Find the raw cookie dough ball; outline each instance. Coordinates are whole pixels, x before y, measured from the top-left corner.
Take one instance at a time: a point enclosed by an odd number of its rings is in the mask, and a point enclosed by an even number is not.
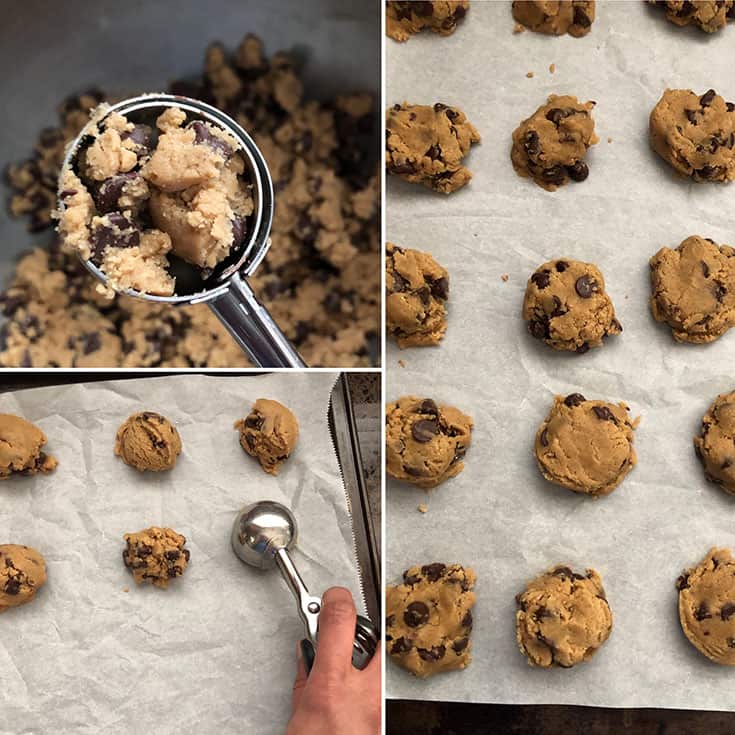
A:
[[[588,34],[595,17],[595,0],[514,0],[512,7],[513,18],[520,24],[533,31],[550,35],[561,35],[568,33],[576,38]]]
[[[589,148],[599,141],[594,131],[594,121],[591,115],[595,102],[580,103],[575,96],[564,96],[550,95],[547,101],[517,127],[512,136],[513,142],[511,158],[515,171],[522,177],[531,177],[535,183],[549,191],[554,191],[571,180],[581,182],[588,178],[589,172],[588,166],[583,160]]]
[[[735,561],[730,550],[713,548],[697,567],[686,570],[679,578],[676,585],[679,592],[679,616],[682,629],[692,645],[712,661],[720,664],[735,665]]]
[[[431,399],[406,396],[386,406],[386,470],[390,476],[425,489],[436,487],[446,480],[459,474],[465,468],[462,460],[471,441],[472,419],[455,408],[443,405],[439,406]]]
[[[601,346],[604,337],[621,333],[622,327],[616,318],[612,302],[606,292],[604,279],[597,267],[591,264],[567,259],[560,259],[545,263],[538,268],[528,281],[523,307],[523,318],[528,324],[528,329],[531,335],[557,350],[587,352],[589,348]]]
[[[476,578],[472,569],[456,565],[434,564],[413,567],[404,572],[402,585],[388,587],[386,594],[386,643],[390,657],[398,664],[422,679],[444,671],[466,668],[470,661],[470,635],[473,624],[471,609],[475,603],[475,595],[472,591]]]
[[[170,421],[160,414],[150,411],[145,411],[131,415],[118,430],[115,445],[115,454],[130,466],[142,471],[159,471],[170,470],[175,466],[176,460],[182,449],[182,444],[178,431]]]
[[[190,558],[190,551],[184,548],[187,538],[169,528],[151,527],[136,533],[125,534],[126,548],[123,552],[123,558],[125,565],[131,572],[137,584],[150,583],[159,588],[167,588],[170,580],[182,575],[186,568]]]
[[[653,315],[657,321],[666,322],[671,328],[674,339],[680,342],[705,343],[714,341],[735,325],[735,249],[726,245],[718,246],[714,241],[691,235],[674,250],[663,248],[650,260],[652,297],[650,302]]]
[[[656,152],[679,172],[697,182],[711,181],[718,182],[729,182],[735,178],[735,104],[726,101],[712,89],[700,96],[689,90],[667,90],[651,112],[649,127],[651,145]]]
[[[386,243],[386,323],[388,334],[393,337],[401,348],[416,346],[437,345],[443,337],[447,327],[445,304],[449,295],[448,272],[435,261],[431,255],[417,250],[401,248],[391,243]]]
[[[557,566],[531,581],[523,592],[516,597],[518,609],[516,616],[517,640],[520,650],[527,658],[530,665],[547,668],[554,666],[569,668],[583,661],[589,660],[608,637],[612,628],[612,615],[599,574],[593,569],[586,569],[586,576],[575,573],[567,566]]]
[[[388,0],[386,4],[386,31],[387,35],[397,41],[407,41],[413,33],[417,33],[426,28],[443,36],[451,35],[455,30],[459,21],[464,18],[469,8],[469,0],[431,0],[424,2]]]
[[[636,463],[636,454],[633,447],[634,432],[639,420],[630,420],[626,403],[615,404],[596,400],[587,400],[578,392],[565,397],[555,396],[554,403],[549,414],[538,430],[535,441],[535,456],[540,471],[547,480],[578,493],[599,496],[607,495],[617,487]]]
[[[707,479],[718,485],[729,494],[735,495],[735,392],[724,394],[719,394],[702,419],[702,427],[700,436],[694,439],[695,450],[703,465]]]
[[[54,470],[58,463],[56,459],[42,451],[42,447],[46,444],[47,438],[43,431],[33,424],[18,416],[7,414],[0,414],[0,480],[9,478],[12,474],[30,475],[40,473],[46,474]]]
[[[298,422],[294,414],[286,407],[277,401],[261,398],[256,401],[250,413],[247,417],[236,422],[234,426],[240,433],[240,444],[245,452],[258,460],[264,471],[273,475],[277,474],[281,465],[292,453],[297,443],[299,431]]]
[[[462,165],[462,160],[469,152],[471,145],[480,141],[480,135],[459,109],[439,103],[429,105],[395,104],[386,114],[386,165],[389,174],[396,175],[412,183],[420,183],[439,192],[448,194],[467,184],[472,177],[471,172]]]
[[[665,8],[667,20],[679,26],[694,25],[708,33],[713,33],[725,26],[729,19],[735,19],[735,0],[648,0],[649,3],[661,6]]]
[[[0,546],[0,613],[11,607],[19,606],[29,602],[33,599],[38,591],[47,582],[45,561],[39,552],[32,548],[25,546],[8,544]]]

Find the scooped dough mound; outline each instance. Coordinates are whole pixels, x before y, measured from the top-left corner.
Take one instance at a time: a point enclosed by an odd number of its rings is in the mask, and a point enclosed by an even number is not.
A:
[[[469,0],[432,0],[424,2],[389,0],[386,5],[386,32],[389,37],[401,42],[408,40],[412,35],[419,32],[423,29],[428,29],[442,36],[448,36],[454,33],[459,22],[465,18],[470,5]]]
[[[131,415],[118,430],[115,445],[115,454],[130,466],[142,471],[162,471],[172,469],[182,449],[182,444],[178,431],[170,421],[158,413],[145,411]]]
[[[126,566],[131,572],[137,584],[150,583],[159,588],[167,588],[170,580],[182,575],[186,568],[190,558],[190,551],[184,548],[187,539],[170,528],[151,527],[136,533],[125,534],[126,547],[123,553],[123,559]]]
[[[18,416],[7,414],[0,414],[0,480],[5,479],[14,474],[32,475],[38,473],[48,473],[55,469],[58,463],[56,459],[42,451],[42,447],[46,444],[47,438],[43,431],[33,424]]]
[[[32,548],[25,546],[8,544],[0,546],[0,613],[11,607],[19,606],[29,602],[33,599],[38,591],[46,582],[46,567],[44,559],[39,552]]]
[[[702,463],[707,479],[718,485],[727,493],[735,496],[735,392],[719,394],[702,419],[701,432],[694,440],[695,450]]]
[[[256,401],[249,415],[244,419],[238,420],[234,426],[240,433],[240,444],[246,453],[257,459],[265,472],[276,475],[281,465],[291,455],[298,441],[299,427],[295,415],[286,407],[277,401],[261,398]]]

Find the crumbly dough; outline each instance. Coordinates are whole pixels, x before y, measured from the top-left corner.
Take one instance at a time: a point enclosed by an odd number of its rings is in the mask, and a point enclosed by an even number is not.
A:
[[[386,408],[386,471],[392,477],[426,489],[430,489],[459,474],[464,468],[463,459],[471,441],[472,419],[453,407],[435,403],[432,399],[407,396],[388,404]]]
[[[471,661],[470,634],[473,626],[472,609],[475,603],[474,585],[476,578],[472,569],[455,564],[432,563],[428,565],[413,567],[404,572],[402,585],[388,587],[386,594],[386,643],[390,657],[399,665],[422,679],[437,673],[465,668]]]
[[[241,446],[246,453],[257,459],[264,471],[273,475],[277,475],[281,465],[288,459],[297,444],[299,432],[298,422],[294,414],[284,405],[274,400],[260,398],[256,400],[248,416],[235,422],[234,427],[239,430]]]
[[[162,471],[172,469],[182,449],[180,436],[175,426],[164,416],[152,411],[143,411],[131,415],[118,429],[114,451],[126,464],[141,471]]]
[[[575,37],[581,37],[588,34],[595,19],[595,0],[514,0],[512,7],[513,18],[524,27],[536,32],[552,35],[562,35],[567,33]]]
[[[401,248],[391,243],[386,243],[386,325],[388,333],[401,348],[419,346],[436,345],[441,341],[447,329],[445,304],[449,296],[449,280],[447,271],[435,261],[430,254],[417,250]]]
[[[711,89],[700,96],[689,90],[667,89],[652,111],[650,117],[650,141],[654,150],[680,173],[698,182],[729,182],[735,178],[735,104],[727,101]]]
[[[666,12],[666,16],[669,21],[679,26],[693,25],[708,33],[713,33],[724,27],[729,20],[735,20],[735,0],[648,0],[649,3],[663,7]]]
[[[108,113],[104,105],[93,112],[89,128],[93,141],[83,152],[79,175],[70,169],[63,171],[59,231],[68,246],[77,250],[83,259],[95,261],[107,276],[112,290],[132,289],[157,295],[172,295],[175,289],[175,279],[169,275],[167,254],[171,252],[207,273],[245,240],[247,218],[253,211],[251,186],[244,176],[244,163],[235,140],[228,134],[207,122],[193,120],[186,124],[186,113],[178,107],[167,108],[157,119],[158,137],[149,126],[135,124],[117,113]],[[141,224],[141,215],[146,212],[155,227],[147,228]]]
[[[735,496],[735,392],[718,395],[703,418],[700,435],[694,438],[695,450],[703,465],[707,479],[718,485],[727,493]]]
[[[448,194],[462,187],[470,181],[472,174],[462,163],[472,144],[480,141],[479,133],[458,108],[438,103],[431,105],[394,104],[386,113],[386,165],[389,174],[396,175],[412,183],[420,183],[439,192]]]
[[[0,546],[0,613],[12,607],[23,605],[31,601],[39,590],[45,583],[47,578],[45,560],[39,552],[32,548],[20,545],[8,544]]]
[[[631,420],[625,403],[614,404],[598,400],[587,400],[578,392],[565,397],[557,395],[549,414],[537,431],[534,452],[539,469],[547,480],[578,493],[594,496],[607,495],[618,486],[636,463],[636,454],[633,447],[634,431],[640,419]]]
[[[569,668],[583,661],[589,660],[609,636],[612,628],[612,613],[605,594],[600,575],[594,569],[587,569],[585,575],[577,574],[567,566],[556,566],[530,582],[524,591],[516,597],[518,609],[516,616],[517,641],[521,652],[527,657],[529,665],[547,668],[554,666]]]
[[[601,346],[604,337],[621,333],[623,328],[616,318],[612,301],[606,292],[604,279],[598,268],[592,264],[566,259],[559,259],[542,264],[529,279],[525,294],[522,314],[531,335],[557,350],[587,352],[589,348]]]
[[[469,0],[431,0],[418,2],[414,1],[403,2],[395,0],[388,0],[386,4],[386,31],[387,35],[397,41],[406,41],[414,34],[426,28],[443,36],[447,36],[453,34],[458,24],[466,15],[470,5]]]
[[[535,183],[549,191],[553,191],[570,181],[581,182],[588,178],[589,170],[584,158],[589,148],[600,141],[594,131],[595,125],[591,113],[596,103],[589,101],[581,104],[573,95],[550,95],[545,103],[515,129],[512,136],[511,158],[514,169],[520,176],[532,178]]]
[[[735,325],[735,249],[727,245],[718,246],[713,240],[691,235],[675,249],[663,248],[650,260],[651,276],[651,308],[654,318],[658,321],[667,323],[671,328],[674,339],[680,342],[707,343],[716,340]]]
[[[44,432],[35,425],[20,417],[8,414],[0,414],[0,480],[6,479],[14,474],[30,475],[40,473],[46,474],[54,470],[58,463],[56,459],[42,451],[42,447],[46,444],[47,438]]]
[[[159,588],[167,588],[171,579],[181,576],[185,570],[190,558],[190,551],[184,548],[187,538],[169,528],[152,527],[135,533],[125,534],[126,547],[123,553],[123,561],[132,574],[137,584],[150,583]]]
[[[728,548],[713,548],[696,567],[686,570],[679,578],[676,585],[679,592],[679,617],[682,628],[690,643],[708,658],[718,664],[735,665],[735,560]]]

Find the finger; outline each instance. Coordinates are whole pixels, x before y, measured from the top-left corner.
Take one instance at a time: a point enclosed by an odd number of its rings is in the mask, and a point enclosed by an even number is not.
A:
[[[303,692],[308,680],[306,668],[301,649],[301,640],[297,645],[297,672],[293,687],[292,698],[292,713],[297,710]]]
[[[379,643],[373,656],[363,671],[368,677],[377,677],[379,683],[380,681],[382,670],[382,645]]]
[[[345,588],[335,587],[327,590],[322,597],[322,606],[319,617],[318,643],[314,668],[314,674],[319,676],[333,674],[342,676],[351,669],[352,653],[356,622],[356,610],[351,593]]]

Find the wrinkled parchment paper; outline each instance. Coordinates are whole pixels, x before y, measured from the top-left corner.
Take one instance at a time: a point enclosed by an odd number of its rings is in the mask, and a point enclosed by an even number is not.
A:
[[[327,424],[328,401],[337,374],[286,374],[255,377],[178,376],[35,389],[0,395],[0,412],[14,412],[38,424],[49,437],[48,450],[60,460],[55,474],[14,478],[0,484],[0,543],[21,543],[40,549],[47,561],[49,581],[32,603],[0,614],[0,733],[13,733],[254,733],[283,734],[288,719],[298,640],[304,636],[294,600],[277,571],[261,572],[242,564],[230,549],[230,532],[236,513],[244,504],[270,498],[292,507],[300,527],[300,541],[293,557],[307,585],[318,595],[334,583],[348,586],[359,601],[359,588],[345,495]],[[233,422],[246,414],[257,397],[275,398],[294,410],[300,425],[299,445],[276,478],[266,475],[240,447]],[[116,429],[129,414],[142,409],[158,410],[174,422],[182,436],[183,450],[173,471],[159,474],[139,473],[112,455]],[[185,534],[191,554],[190,567],[165,590],[136,585],[122,562],[123,533],[163,524]]]
[[[440,101],[462,107],[484,138],[466,160],[476,176],[466,188],[447,197],[389,178],[387,239],[432,252],[450,272],[449,329],[438,349],[387,350],[388,399],[417,392],[460,407],[475,418],[476,427],[463,474],[426,496],[422,491],[390,482],[387,489],[388,581],[395,581],[406,566],[434,561],[462,562],[478,571],[472,665],[466,670],[420,681],[389,664],[388,692],[391,697],[489,702],[735,709],[735,670],[710,663],[687,642],[678,625],[674,582],[684,567],[697,563],[712,545],[735,545],[735,500],[706,482],[691,445],[702,416],[717,393],[734,389],[735,332],[708,346],[679,346],[649,312],[648,259],[662,246],[674,247],[692,233],[735,245],[732,208],[735,186],[695,185],[675,177],[647,146],[647,116],[666,87],[686,87],[702,93],[711,87],[735,100],[732,68],[735,27],[714,36],[674,26],[644,2],[598,2],[598,17],[586,39],[544,37],[530,32],[514,35],[509,2],[474,2],[465,22],[450,39],[424,34],[400,45],[387,40],[388,103]],[[642,420],[635,439],[640,463],[611,496],[595,502],[545,482],[536,468],[532,453],[534,434],[556,394],[579,391],[589,397],[625,400]],[[612,636],[592,661],[570,670],[534,670],[515,647],[514,597],[531,577],[558,562],[600,571],[615,618]],[[526,281],[538,264],[561,255],[594,262],[601,268],[625,333],[586,355],[557,354],[529,336],[519,315]],[[550,194],[514,173],[509,158],[512,130],[552,93],[569,93],[598,102],[594,115],[601,142],[589,153],[590,179]],[[419,502],[428,502],[427,515],[416,512]]]

